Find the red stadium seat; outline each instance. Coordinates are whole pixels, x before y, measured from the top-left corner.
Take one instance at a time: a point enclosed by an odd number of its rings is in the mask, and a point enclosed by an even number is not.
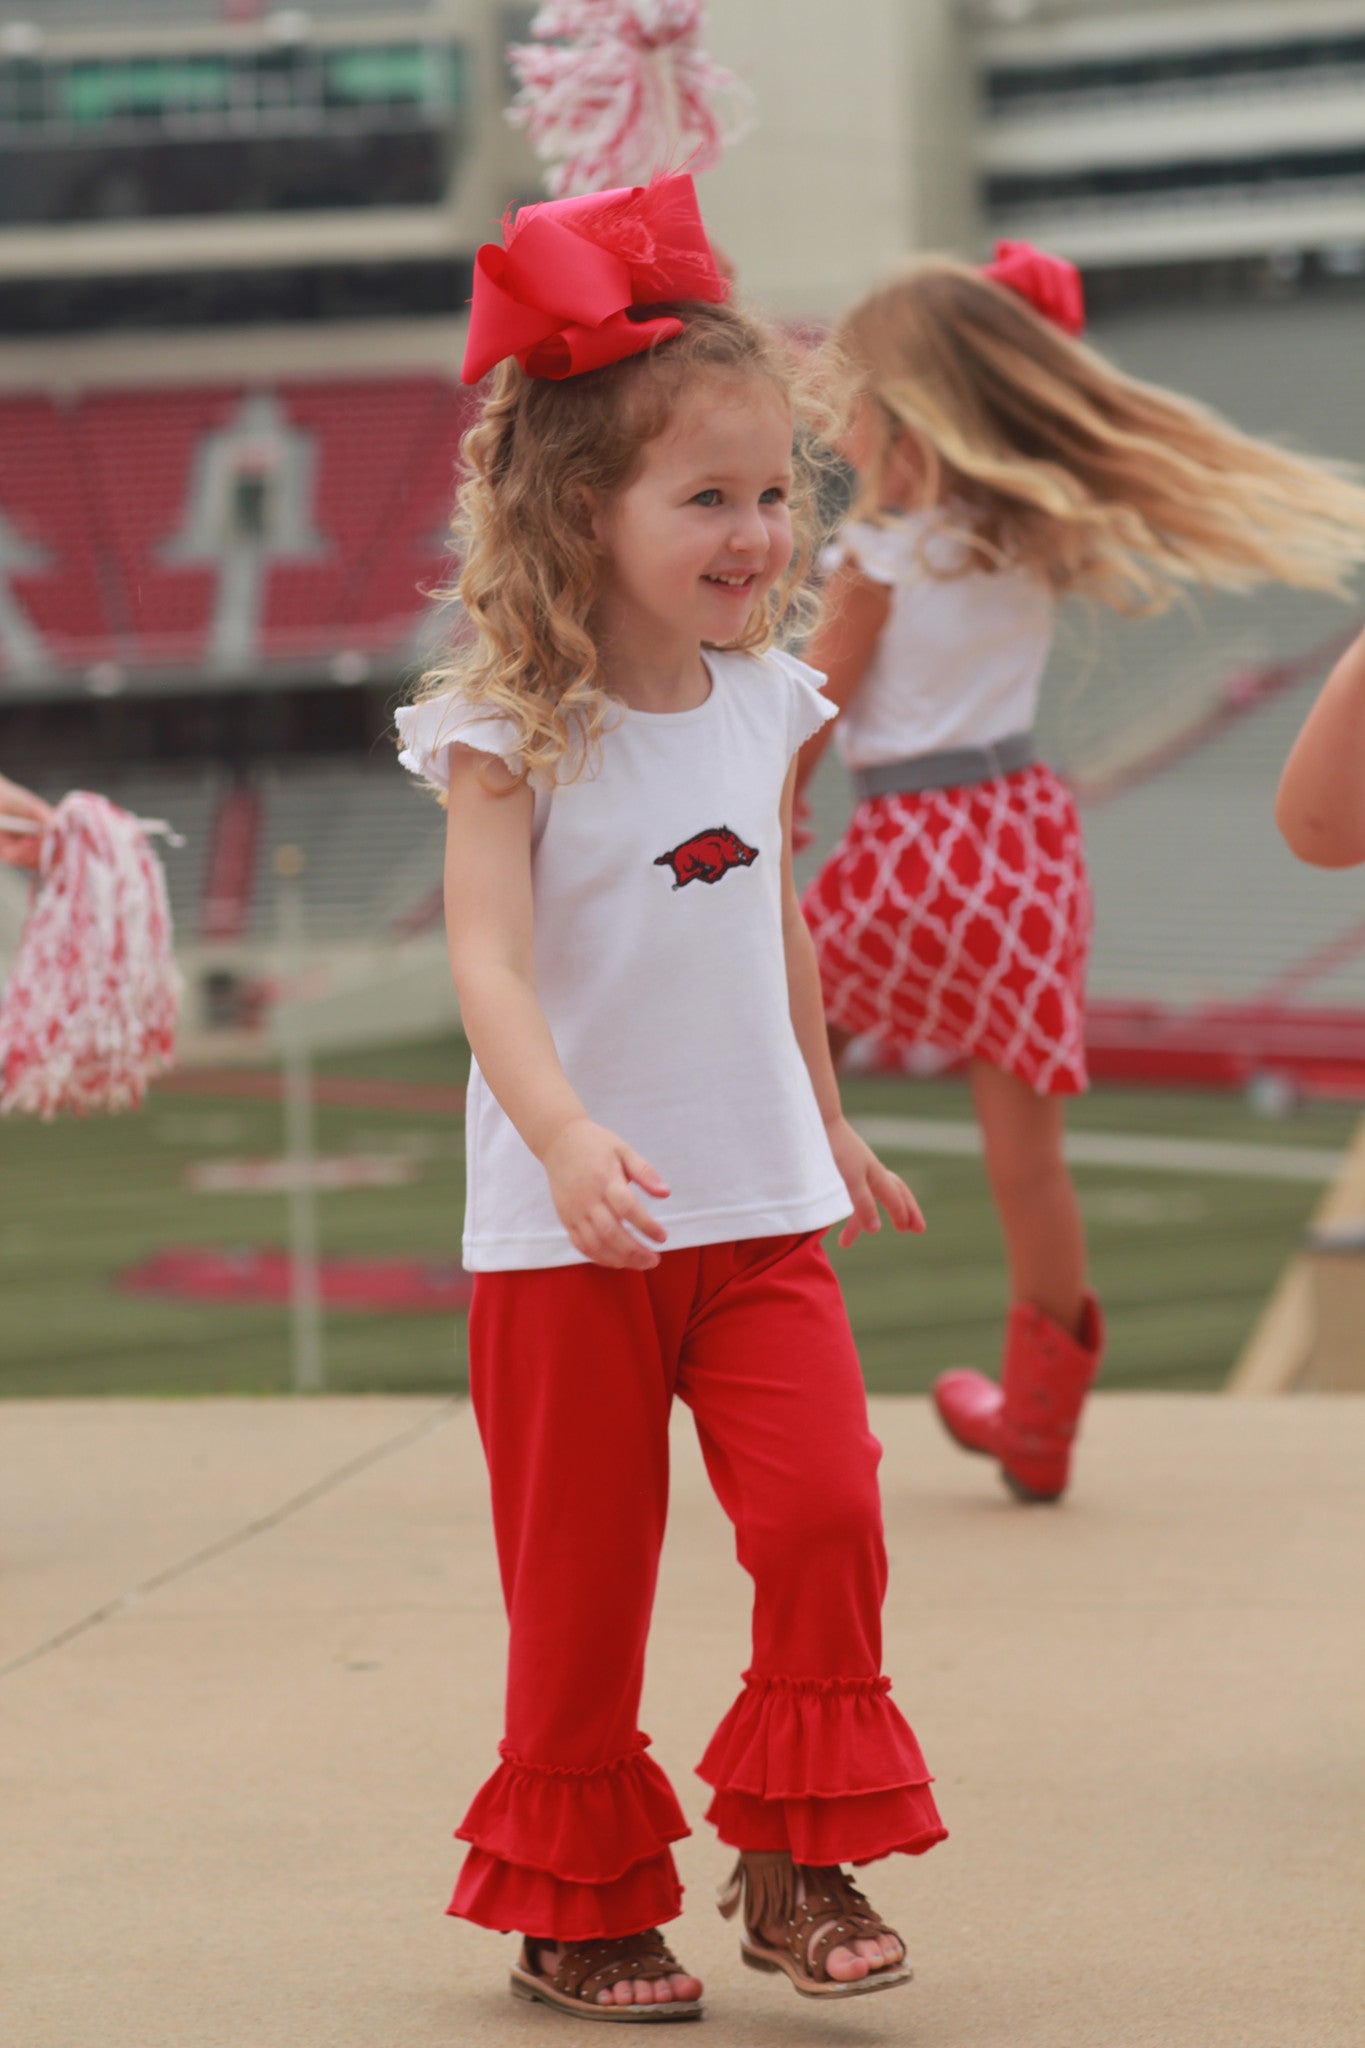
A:
[[[326,661],[342,653],[398,658],[442,578],[459,440],[470,415],[470,396],[454,383],[431,377],[279,382],[262,388],[223,386],[91,392],[61,408],[49,397],[0,398],[0,581],[9,611],[0,611],[0,671],[25,664],[61,673],[111,659],[132,671],[175,665],[217,676],[278,664]]]
[[[111,652],[120,621],[110,601],[113,594],[101,580],[99,543],[76,445],[72,413],[46,396],[0,397],[0,583],[6,585],[24,643],[31,643],[31,658],[59,670]],[[20,665],[19,638],[0,632],[0,669]]]

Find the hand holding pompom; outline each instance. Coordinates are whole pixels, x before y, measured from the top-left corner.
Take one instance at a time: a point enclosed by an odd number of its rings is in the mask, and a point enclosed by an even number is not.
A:
[[[77,790],[51,812],[41,838],[37,890],[0,1008],[0,1110],[51,1117],[59,1111],[115,1110],[139,1106],[150,1078],[171,1066],[181,985],[171,950],[171,923],[162,871],[141,822],[97,794]]]

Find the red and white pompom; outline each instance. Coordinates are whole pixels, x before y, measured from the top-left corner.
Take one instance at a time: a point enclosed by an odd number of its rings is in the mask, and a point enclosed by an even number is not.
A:
[[[171,1066],[182,983],[171,950],[171,922],[162,869],[141,822],[99,795],[76,790],[58,805],[44,831],[36,891],[0,1008],[0,1110],[51,1117],[60,1111],[120,1110],[140,1105],[150,1078]]]
[[[520,87],[508,118],[526,127],[539,157],[551,166],[546,183],[555,198],[641,184],[662,173],[683,168],[695,174],[714,166],[727,146],[753,127],[753,96],[734,75],[712,61],[700,43],[706,16],[701,0],[546,0],[531,24],[533,43],[511,46],[506,55]]]

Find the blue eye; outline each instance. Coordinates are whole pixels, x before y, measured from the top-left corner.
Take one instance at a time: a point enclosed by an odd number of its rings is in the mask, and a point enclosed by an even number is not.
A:
[[[708,506],[718,504],[721,496],[719,489],[710,487],[695,495],[693,502],[699,504]]]
[[[773,486],[762,494],[762,503],[778,503],[785,502],[787,493],[784,487]]]

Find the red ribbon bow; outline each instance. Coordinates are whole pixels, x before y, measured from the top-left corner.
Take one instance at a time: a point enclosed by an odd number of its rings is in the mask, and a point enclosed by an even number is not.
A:
[[[1085,315],[1082,277],[1075,264],[1023,242],[1003,240],[996,243],[994,262],[981,266],[981,273],[1026,300],[1038,313],[1070,335],[1079,336],[1084,330]]]
[[[631,309],[680,300],[724,301],[730,288],[718,270],[700,217],[692,177],[680,173],[639,186],[523,206],[504,226],[504,244],[483,244],[476,253],[470,323],[461,381],[473,385],[499,361],[513,356],[529,375],[557,381],[625,359],[683,331],[681,320],[669,315],[640,320],[629,318]]]

